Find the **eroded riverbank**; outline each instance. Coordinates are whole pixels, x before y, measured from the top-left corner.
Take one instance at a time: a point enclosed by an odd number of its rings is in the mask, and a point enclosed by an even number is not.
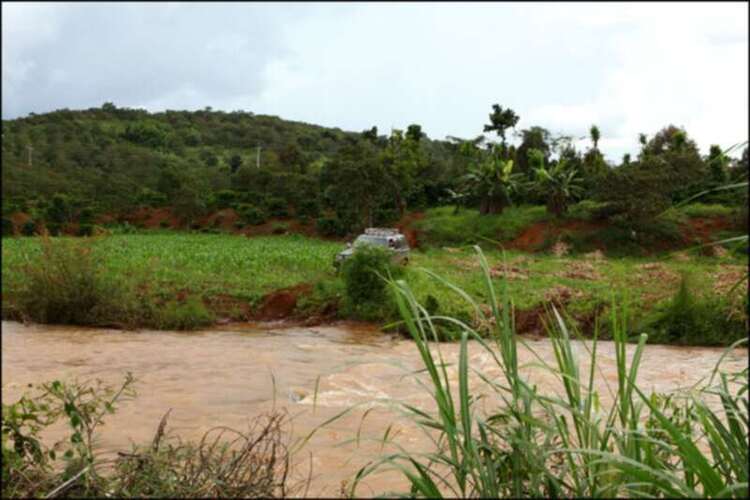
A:
[[[2,401],[15,401],[32,383],[76,377],[83,380],[99,378],[116,386],[130,370],[137,379],[138,399],[124,403],[102,428],[100,446],[108,452],[130,449],[130,442],[149,442],[162,415],[172,407],[168,428],[181,437],[195,439],[217,424],[243,429],[249,418],[275,407],[286,407],[293,420],[294,436],[304,437],[325,421],[354,406],[350,412],[315,433],[299,455],[298,475],[307,475],[312,453],[313,477],[310,495],[337,495],[341,481],[351,477],[360,466],[392,447],[381,448],[379,440],[392,424],[389,435],[402,446],[415,451],[429,447],[427,438],[400,416],[392,403],[403,402],[431,410],[431,396],[411,374],[422,367],[415,344],[362,325],[343,324],[338,326],[281,328],[238,324],[198,332],[128,331],[46,326],[2,322]],[[664,392],[691,385],[710,374],[724,349],[649,345],[646,349],[639,374],[640,388]],[[606,405],[607,384],[616,385],[613,343],[600,342],[598,352],[601,375],[598,388]],[[373,475],[359,494],[378,493],[403,487],[404,483],[394,474]],[[490,377],[501,377],[489,354],[473,344],[469,349],[470,365]],[[541,387],[553,391],[559,387],[554,377],[537,366],[527,366],[524,373]],[[747,349],[738,349],[726,356],[725,369],[736,370],[748,365]],[[527,340],[528,345],[548,363],[554,359],[548,340]],[[439,347],[449,363],[456,361],[459,345],[442,343]],[[525,347],[518,352],[522,364],[537,361]],[[484,392],[477,377],[471,381],[475,394]],[[575,343],[583,361],[585,354],[582,343]],[[361,427],[359,444],[353,441]],[[455,368],[449,368],[455,381]],[[488,398],[485,405],[496,403]]]

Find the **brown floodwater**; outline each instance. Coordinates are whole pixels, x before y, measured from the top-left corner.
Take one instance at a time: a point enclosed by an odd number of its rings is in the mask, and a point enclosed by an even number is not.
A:
[[[128,451],[133,443],[149,443],[164,413],[172,408],[167,428],[183,438],[196,439],[216,424],[245,429],[252,417],[275,408],[285,408],[290,415],[293,438],[301,438],[346,409],[351,411],[316,431],[296,457],[296,473],[301,477],[313,473],[309,495],[338,495],[341,482],[351,478],[360,467],[395,447],[381,444],[385,433],[409,451],[427,451],[431,441],[400,414],[395,402],[404,402],[429,411],[434,408],[423,376],[413,374],[422,367],[416,346],[410,341],[381,333],[377,329],[354,324],[319,327],[285,327],[281,325],[239,324],[199,332],[129,331],[18,324],[2,321],[2,402],[16,401],[28,388],[28,384],[55,380],[102,380],[112,385],[120,384],[129,370],[136,378],[137,399],[122,403],[117,414],[108,417],[99,433],[102,452]],[[724,349],[647,345],[639,375],[640,387],[665,393],[690,386],[710,374]],[[598,347],[598,387],[605,405],[616,385],[614,344],[602,340]],[[518,347],[524,374],[545,391],[559,391],[556,378],[539,366],[539,360],[525,347]],[[367,496],[403,488],[405,484],[396,473],[386,472],[371,477],[357,493]],[[498,380],[502,375],[489,353],[473,342],[469,348],[470,367]],[[457,387],[458,344],[441,344],[437,347],[451,365],[447,371]],[[525,340],[544,362],[554,363],[554,355],[547,339]],[[737,349],[725,358],[724,367],[731,371],[747,366],[748,350]],[[484,407],[497,404],[478,377],[471,379],[474,394],[487,394]],[[581,357],[582,374],[587,366],[584,344],[573,342]]]

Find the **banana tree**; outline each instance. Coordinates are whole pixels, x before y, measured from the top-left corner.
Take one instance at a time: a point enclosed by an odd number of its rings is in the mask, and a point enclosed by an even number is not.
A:
[[[536,188],[547,197],[547,211],[552,214],[558,217],[567,211],[569,201],[582,193],[583,189],[581,180],[576,169],[568,166],[568,162],[561,158],[559,161],[548,167],[541,166],[534,169],[536,174]]]
[[[464,177],[464,181],[477,195],[481,201],[479,209],[480,215],[495,214],[500,214],[506,206],[511,205],[511,197],[521,186],[521,174],[512,173],[513,161],[502,159],[497,148],[493,148],[476,163],[469,167],[469,173]]]

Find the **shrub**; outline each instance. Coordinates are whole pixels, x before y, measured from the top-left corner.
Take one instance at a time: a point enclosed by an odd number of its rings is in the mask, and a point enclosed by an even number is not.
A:
[[[35,222],[30,220],[23,224],[21,228],[21,233],[25,236],[34,236],[36,231],[36,224]]]
[[[684,275],[679,288],[667,305],[657,309],[656,313],[651,315],[651,319],[647,319],[645,329],[650,332],[653,341],[671,344],[692,345],[728,345],[737,340],[747,336],[745,321],[738,315],[730,313],[731,306],[728,300],[721,297],[700,297],[692,291],[690,280]],[[745,307],[745,316],[747,312]]]
[[[170,222],[167,220],[162,220],[161,222],[160,220],[159,226],[162,228],[170,228],[171,226]]]
[[[232,190],[222,190],[215,193],[211,202],[210,206],[215,209],[223,209],[232,207],[235,203],[238,197],[236,192]]]
[[[53,240],[43,236],[40,240],[42,255],[32,258],[28,257],[22,267],[23,285],[18,291],[17,302],[21,314],[36,322],[45,323],[87,325],[106,324],[129,322],[135,313],[129,310],[130,299],[128,291],[121,282],[114,281],[107,275],[102,259],[94,253],[86,241],[63,239]]]
[[[571,219],[576,219],[590,221],[603,219],[610,215],[611,209],[609,208],[607,203],[603,203],[591,200],[583,200],[570,206],[568,212],[568,217]]]
[[[731,217],[735,212],[734,208],[719,204],[692,203],[681,207],[677,210],[689,217]]]
[[[90,207],[85,207],[80,210],[78,220],[80,224],[89,224],[93,223],[94,215],[94,209]]]
[[[268,197],[265,204],[268,211],[272,216],[278,216],[282,217],[288,215],[288,204],[284,199],[276,197]]]
[[[288,225],[284,223],[274,223],[271,228],[273,234],[285,234],[288,230]]]
[[[94,225],[89,223],[81,223],[79,226],[77,234],[79,236],[91,236],[93,233]]]
[[[251,225],[259,225],[265,223],[268,217],[268,215],[262,208],[248,204],[239,204],[237,207],[237,211],[242,221]]]
[[[316,220],[316,228],[319,233],[324,236],[345,236],[346,231],[343,225],[337,217],[321,217]]]
[[[296,214],[300,219],[305,216],[312,218],[318,217],[320,213],[320,208],[319,204],[316,199],[310,198],[305,198],[299,203],[297,207]]]
[[[7,218],[3,217],[2,220],[2,235],[3,237],[8,236],[12,236],[13,234],[13,224],[11,220]]]
[[[114,461],[103,460],[94,444],[107,415],[115,413],[121,401],[137,397],[132,385],[135,379],[128,373],[122,386],[117,390],[97,380],[94,384],[56,381],[42,384],[37,394],[26,394],[17,402],[2,406],[2,498],[32,498],[45,496],[138,498],[143,497],[188,498],[198,497],[233,498],[286,497],[298,493],[307,482],[291,482],[292,464],[287,440],[288,422],[286,412],[274,411],[253,418],[245,432],[222,426],[209,429],[198,442],[183,441],[166,433],[169,411],[162,417],[151,443],[133,446],[129,453],[120,452]],[[39,436],[55,423],[66,423],[66,437],[50,447]]]
[[[62,224],[53,222],[47,222],[46,224],[45,222],[45,227],[49,234],[53,236],[59,236],[62,230]]]
[[[210,325],[215,321],[213,314],[207,309],[199,298],[191,296],[182,302],[172,300],[168,302],[162,307],[154,311],[153,326],[158,329],[177,330],[188,330]]]
[[[345,286],[346,307],[356,316],[366,320],[377,319],[393,315],[395,311],[387,285],[386,278],[402,276],[402,269],[393,263],[390,252],[386,249],[372,245],[363,245],[356,248],[352,256],[345,261],[342,267],[342,275]]]

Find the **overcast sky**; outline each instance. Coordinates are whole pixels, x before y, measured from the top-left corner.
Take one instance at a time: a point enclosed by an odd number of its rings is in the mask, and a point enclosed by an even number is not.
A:
[[[382,134],[418,122],[431,138],[478,136],[493,103],[514,109],[521,117],[518,128],[540,125],[553,131],[584,137],[593,122],[602,130],[600,148],[613,161],[626,152],[636,153],[638,132],[652,134],[669,123],[685,127],[705,153],[712,142],[725,146],[748,139],[748,3],[593,4],[497,3],[429,4],[425,3],[229,4],[2,3],[2,117],[6,119],[63,108],[77,109],[99,106],[105,102],[151,110],[212,108],[230,111],[238,109],[357,131],[377,125]]]

